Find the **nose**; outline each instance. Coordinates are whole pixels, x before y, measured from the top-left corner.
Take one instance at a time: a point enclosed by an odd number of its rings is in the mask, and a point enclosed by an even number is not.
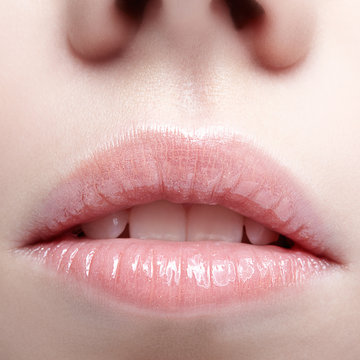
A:
[[[286,68],[297,63],[306,57],[310,50],[315,31],[316,18],[314,2],[301,0],[137,0],[67,0],[66,8],[67,16],[67,37],[72,48],[82,59],[100,61],[116,56],[122,56],[134,43],[141,34],[149,29],[157,29],[159,37],[166,36],[172,47],[185,46],[192,46],[196,52],[195,39],[198,43],[211,41],[210,34],[224,33],[223,42],[232,42],[231,47],[248,48],[248,52],[258,63],[270,68]]]

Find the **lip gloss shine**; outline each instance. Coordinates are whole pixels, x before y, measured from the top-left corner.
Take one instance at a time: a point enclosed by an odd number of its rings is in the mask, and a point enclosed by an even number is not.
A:
[[[189,309],[200,309],[205,306],[230,305],[264,297],[271,290],[298,286],[314,276],[320,274],[332,266],[327,261],[300,251],[291,251],[274,246],[253,246],[255,245],[218,242],[171,242],[156,240],[121,239],[107,240],[81,241],[64,238],[58,241],[32,248],[30,253],[34,260],[44,264],[70,280],[75,279],[106,292],[118,301],[149,309],[174,312]]]

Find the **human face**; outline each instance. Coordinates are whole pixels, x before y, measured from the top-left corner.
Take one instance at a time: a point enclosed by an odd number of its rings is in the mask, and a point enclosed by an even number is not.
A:
[[[360,71],[360,3],[355,0],[331,1],[259,0],[261,11],[240,28],[235,26],[246,8],[224,0],[204,1],[151,0],[134,15],[116,7],[114,1],[82,0],[48,1],[2,0],[0,4],[0,120],[0,177],[2,205],[0,209],[0,359],[148,359],[355,359],[360,357],[360,221],[359,117]],[[109,168],[110,182],[121,187],[130,179],[139,183],[128,206],[135,205],[138,192],[143,189],[136,205],[162,198],[186,203],[186,210],[196,202],[209,202],[198,191],[180,201],[179,196],[185,192],[185,179],[193,175],[187,162],[200,154],[199,145],[204,145],[195,174],[208,192],[220,170],[227,170],[221,179],[229,179],[236,167],[246,177],[256,176],[274,184],[292,184],[279,188],[295,200],[297,212],[305,209],[310,223],[322,224],[321,235],[330,252],[322,254],[331,265],[319,274],[289,288],[263,292],[255,298],[242,299],[222,307],[223,296],[215,295],[218,307],[207,297],[205,311],[189,304],[177,311],[169,311],[169,298],[158,302],[159,308],[148,307],[136,297],[125,301],[112,297],[108,288],[93,287],[32,261],[21,251],[39,231],[45,208],[52,214],[61,214],[61,201],[54,194],[59,193],[71,205],[76,198],[85,194],[93,176],[102,186]],[[164,184],[173,190],[153,193],[145,185],[147,173],[151,178],[160,168],[171,175]],[[117,179],[108,154],[114,149],[117,166],[131,165],[127,177]],[[265,221],[265,211],[258,213],[250,206],[244,210],[271,228],[271,220]],[[109,206],[93,211],[99,219],[110,210]],[[65,193],[75,182],[82,184],[76,192]],[[159,157],[154,167],[148,161],[154,154]],[[176,147],[172,144],[182,137],[188,139]],[[131,167],[143,173],[139,179]],[[115,204],[110,212],[120,211]],[[223,195],[221,205],[228,205]],[[80,218],[87,209],[80,208]]]

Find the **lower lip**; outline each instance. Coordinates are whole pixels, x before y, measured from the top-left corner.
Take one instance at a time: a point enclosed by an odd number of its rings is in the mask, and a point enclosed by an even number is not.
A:
[[[57,241],[23,249],[36,261],[50,267],[68,280],[79,281],[107,293],[111,297],[122,303],[132,304],[142,308],[172,312],[181,310],[198,309],[205,306],[236,304],[261,298],[283,288],[293,287],[298,288],[305,282],[327,271],[332,266],[329,262],[300,250],[286,249],[275,246],[258,246],[247,244],[216,242],[176,242],[153,240],[123,239],[103,240],[76,240],[71,237],[64,237]]]

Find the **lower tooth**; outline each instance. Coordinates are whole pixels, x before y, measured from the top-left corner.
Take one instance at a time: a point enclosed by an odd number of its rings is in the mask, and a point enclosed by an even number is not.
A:
[[[246,234],[250,242],[255,245],[267,245],[274,242],[278,239],[279,235],[278,233],[272,231],[260,224],[250,219],[246,218],[245,217],[244,222],[246,233]]]
[[[107,216],[101,219],[82,225],[82,229],[86,236],[92,239],[107,239],[116,238],[120,236],[124,230],[127,224],[128,220],[128,211],[121,211]]]
[[[227,208],[220,206],[198,204],[191,206],[188,213],[187,236],[187,241],[196,241],[209,240],[233,242],[241,242],[243,230],[243,217]]]

